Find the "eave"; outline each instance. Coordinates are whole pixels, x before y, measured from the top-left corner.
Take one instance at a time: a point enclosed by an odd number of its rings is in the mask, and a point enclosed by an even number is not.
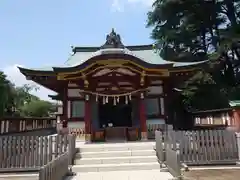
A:
[[[225,107],[227,108],[215,109],[207,110],[203,111],[205,110],[201,111],[197,111],[189,112],[195,115],[202,114],[215,113],[228,112],[232,111],[232,108],[230,107]]]
[[[53,70],[49,71],[51,70],[37,70],[31,69],[20,67],[18,67],[18,68],[23,75],[28,76],[56,76],[56,74]]]
[[[169,71],[174,73],[175,72],[187,72],[191,71],[198,70],[202,69],[208,64],[209,60],[203,60],[205,61],[193,62],[192,64],[188,63],[190,64],[185,63],[181,63],[184,65],[181,66],[174,66],[170,69],[169,70]],[[187,64],[185,65],[183,64]]]
[[[55,95],[49,95],[47,96],[54,100],[62,100],[62,96],[59,94]]]

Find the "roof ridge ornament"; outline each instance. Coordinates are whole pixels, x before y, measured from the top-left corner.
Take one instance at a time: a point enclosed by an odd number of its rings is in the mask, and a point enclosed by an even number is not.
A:
[[[105,44],[101,46],[101,49],[112,48],[124,48],[124,45],[122,44],[120,35],[115,32],[114,28],[113,27],[111,33],[106,36],[106,40]]]

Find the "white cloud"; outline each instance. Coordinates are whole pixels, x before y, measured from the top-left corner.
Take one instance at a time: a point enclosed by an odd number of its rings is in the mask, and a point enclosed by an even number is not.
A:
[[[139,8],[139,4],[140,5],[144,8],[150,8],[155,1],[156,0],[111,0],[112,4],[111,5],[112,8],[111,9],[116,12],[123,12],[125,7],[128,7],[130,5],[134,8]]]
[[[123,4],[121,4],[119,0],[113,0],[112,4],[111,5],[111,10],[115,12],[122,12],[123,10]]]
[[[39,88],[36,92],[35,90],[31,91],[31,94],[35,95],[44,100],[52,100],[47,96],[50,94],[55,94],[54,92],[41,86],[36,83],[32,81],[26,80],[26,79],[24,75],[20,73],[19,69],[16,67],[23,67],[22,65],[18,65],[17,64],[3,68],[3,72],[7,75],[7,79],[9,80],[17,86],[21,86],[25,84],[28,84],[33,85],[38,87]]]

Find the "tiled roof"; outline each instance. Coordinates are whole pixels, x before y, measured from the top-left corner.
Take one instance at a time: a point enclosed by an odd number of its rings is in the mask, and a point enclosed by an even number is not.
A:
[[[104,54],[114,53],[119,54],[126,54],[134,56],[147,63],[150,64],[160,65],[173,64],[173,67],[181,67],[195,65],[200,64],[205,62],[207,61],[191,62],[177,62],[169,61],[162,59],[158,53],[154,50],[152,45],[144,45],[142,46],[127,46],[124,48],[118,48],[100,49],[100,47],[77,47],[73,49],[74,53],[74,54],[70,56],[68,60],[62,65],[60,66],[55,66],[61,68],[61,67],[65,68],[72,67],[79,65],[80,65],[85,62],[91,58]],[[41,68],[31,68],[31,70],[48,71],[53,71],[53,67],[45,67]]]
[[[177,62],[169,61],[162,59],[159,55],[152,47],[148,45],[149,48],[143,47],[145,46],[138,46],[141,48],[137,48],[137,46],[134,46],[136,48],[132,48],[133,46],[129,48],[119,49],[100,49],[94,52],[90,51],[84,52],[82,51],[78,52],[78,51],[68,59],[69,60],[65,63],[65,67],[70,67],[79,65],[83,63],[89,59],[95,56],[97,56],[106,53],[122,53],[131,55],[136,57],[143,61],[147,62],[146,63],[159,65],[164,64],[174,64],[173,67],[179,67],[192,65],[199,64],[204,62],[206,61],[194,62]]]
[[[240,107],[240,100],[232,100],[234,101],[230,101],[229,104],[231,107]]]

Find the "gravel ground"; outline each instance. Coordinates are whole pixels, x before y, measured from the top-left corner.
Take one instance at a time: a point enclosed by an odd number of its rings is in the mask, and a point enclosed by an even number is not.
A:
[[[213,170],[193,170],[188,172],[184,172],[184,180],[235,180],[240,178],[240,169],[217,169]]]

